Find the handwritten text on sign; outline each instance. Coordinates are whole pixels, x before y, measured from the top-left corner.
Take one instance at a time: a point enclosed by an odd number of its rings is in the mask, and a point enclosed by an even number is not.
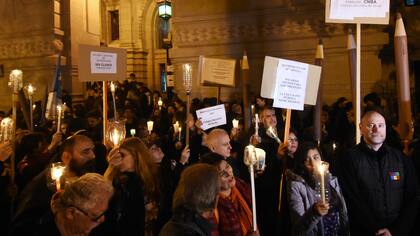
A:
[[[113,74],[117,73],[117,54],[115,53],[99,52],[92,51],[90,55],[91,69],[91,73],[94,74]]]
[[[204,130],[226,124],[226,115],[225,108],[223,104],[215,106],[214,106],[202,109],[196,111],[197,117],[199,119],[201,119],[202,124],[201,128]]]
[[[277,70],[277,77],[276,81],[273,106],[283,108],[297,110],[303,110],[305,100],[306,88],[306,84],[308,76],[308,64],[298,62],[284,59],[280,59]]]

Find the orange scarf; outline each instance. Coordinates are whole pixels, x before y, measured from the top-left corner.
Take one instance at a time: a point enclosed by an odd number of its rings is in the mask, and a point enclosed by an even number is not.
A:
[[[247,233],[252,231],[252,212],[248,205],[246,201],[242,196],[242,195],[239,191],[236,187],[236,186],[231,189],[231,193],[230,196],[226,197],[219,195],[221,198],[228,199],[232,202],[239,215],[242,233],[243,235],[247,235]],[[216,208],[214,213],[215,213],[216,222],[218,223],[219,221],[219,216],[217,208]]]

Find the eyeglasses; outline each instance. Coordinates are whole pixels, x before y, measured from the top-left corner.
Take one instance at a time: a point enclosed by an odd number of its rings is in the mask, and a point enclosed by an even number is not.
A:
[[[91,220],[93,222],[100,223],[99,221],[104,215],[106,211],[105,210],[102,214],[98,215],[100,216],[92,217],[86,212],[80,208],[76,206],[72,205],[74,206],[70,206],[76,209]]]
[[[298,138],[289,138],[288,141],[291,142],[298,142]]]

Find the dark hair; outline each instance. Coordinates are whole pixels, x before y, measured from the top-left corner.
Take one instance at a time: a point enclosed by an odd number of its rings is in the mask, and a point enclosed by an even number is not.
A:
[[[222,156],[218,154],[213,152],[210,152],[200,157],[200,163],[208,164],[217,167],[225,158]]]
[[[314,142],[305,142],[301,144],[300,144],[295,154],[295,158],[294,173],[295,173],[299,175],[313,188],[315,187],[315,183],[311,175],[307,170],[305,166],[305,162],[307,158],[307,155],[309,151],[315,149],[321,154],[322,159],[322,155],[320,150]]]
[[[101,118],[102,116],[102,114],[97,110],[92,110],[94,111],[90,111],[86,114],[86,118],[91,118],[89,117],[96,118]]]
[[[173,210],[183,207],[201,214],[206,211],[212,210],[216,207],[217,197],[220,189],[219,176],[218,170],[213,166],[206,164],[198,163],[200,164],[195,164],[185,169],[182,174],[180,180],[173,197]]]
[[[363,99],[364,103],[368,103],[370,100],[374,105],[375,106],[380,106],[381,102],[381,100],[379,96],[376,92],[371,92],[373,93],[370,93],[366,95],[365,95]]]

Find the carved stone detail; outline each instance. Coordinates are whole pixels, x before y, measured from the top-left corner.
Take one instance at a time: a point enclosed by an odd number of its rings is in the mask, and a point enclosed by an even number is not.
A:
[[[47,55],[51,55],[55,53],[54,44],[53,46],[52,40],[43,38],[35,39],[31,38],[27,39],[16,40],[5,42],[6,41],[0,42],[0,59],[11,59],[29,57],[43,56]]]

